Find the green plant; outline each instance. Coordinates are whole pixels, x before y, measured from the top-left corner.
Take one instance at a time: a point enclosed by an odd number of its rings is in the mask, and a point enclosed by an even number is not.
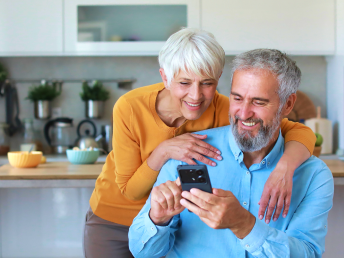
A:
[[[4,66],[0,64],[0,81],[5,81],[7,77],[7,73],[4,67],[2,67]]]
[[[94,101],[105,101],[109,99],[110,95],[109,91],[104,88],[102,83],[98,81],[94,81],[92,84],[92,86],[89,86],[88,82],[84,81],[82,84],[82,88],[83,92],[80,93],[80,96],[83,101],[93,100]]]
[[[46,100],[50,101],[60,95],[61,91],[59,91],[55,88],[57,88],[57,84],[56,83],[52,83],[52,85],[51,85],[46,82],[42,82],[41,85],[34,85],[29,89],[28,96],[25,98],[33,101]]]

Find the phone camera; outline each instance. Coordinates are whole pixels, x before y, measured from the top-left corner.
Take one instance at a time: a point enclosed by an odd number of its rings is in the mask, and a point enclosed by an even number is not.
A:
[[[199,177],[198,180],[199,183],[205,183],[206,181],[207,180],[203,177]]]
[[[196,173],[198,175],[203,175],[203,171],[201,170],[197,170]]]

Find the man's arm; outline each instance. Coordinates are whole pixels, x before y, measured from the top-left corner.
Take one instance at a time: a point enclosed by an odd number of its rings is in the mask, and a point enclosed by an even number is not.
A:
[[[307,194],[294,213],[286,231],[285,232],[270,227],[261,221],[257,219],[253,229],[241,242],[242,246],[255,257],[321,257],[325,247],[325,237],[327,233],[327,219],[329,210],[332,208],[332,203],[334,188],[332,175],[327,166],[325,166],[319,173],[315,174],[309,187]]]
[[[169,250],[173,247],[175,237],[174,233],[179,227],[179,215],[180,211],[178,210],[177,214],[167,221],[168,225],[160,226],[155,224],[150,216],[151,207],[152,200],[152,192],[150,196],[147,200],[146,203],[134,220],[129,230],[129,249],[135,257],[161,257],[167,254]],[[174,182],[167,182],[177,179],[177,171],[176,173],[177,162],[173,161],[168,161],[161,170],[154,187],[154,193],[158,193],[163,194],[163,191],[155,190],[167,184],[174,184]],[[156,199],[156,194],[153,199]],[[156,202],[155,205],[159,206]]]

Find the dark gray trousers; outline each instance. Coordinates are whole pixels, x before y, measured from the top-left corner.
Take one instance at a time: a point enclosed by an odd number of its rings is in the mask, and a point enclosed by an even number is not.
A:
[[[117,224],[103,219],[99,217],[94,214],[91,208],[87,212],[85,222],[83,243],[84,255],[87,258],[133,258],[128,246],[128,235],[129,227],[124,225]]]

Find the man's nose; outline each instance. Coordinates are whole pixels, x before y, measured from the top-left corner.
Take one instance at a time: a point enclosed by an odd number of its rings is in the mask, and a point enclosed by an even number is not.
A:
[[[240,114],[240,119],[244,121],[252,117],[253,117],[254,113],[252,109],[251,104],[247,102],[244,102],[241,107],[239,114]]]
[[[194,100],[198,100],[201,99],[202,93],[199,85],[195,84],[193,84],[189,89],[189,94],[188,94],[190,98]]]

